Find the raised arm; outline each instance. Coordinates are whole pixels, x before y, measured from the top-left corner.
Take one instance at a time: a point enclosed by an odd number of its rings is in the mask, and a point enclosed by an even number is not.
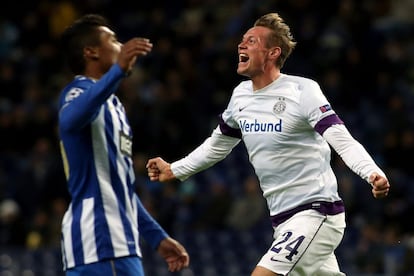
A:
[[[359,142],[354,139],[344,125],[340,124],[329,126],[323,134],[323,136],[333,148],[341,157],[345,163],[351,170],[371,184],[373,196],[376,198],[382,198],[388,195],[390,185],[385,174],[378,166],[363,146]]]
[[[148,175],[151,181],[158,181],[163,182],[175,179],[179,179],[182,181],[195,174],[210,167],[216,163],[224,159],[240,141],[240,139],[225,135],[221,131],[218,126],[213,132],[212,135],[193,151],[185,157],[171,164],[159,157],[151,159],[148,161],[146,166],[148,171]]]

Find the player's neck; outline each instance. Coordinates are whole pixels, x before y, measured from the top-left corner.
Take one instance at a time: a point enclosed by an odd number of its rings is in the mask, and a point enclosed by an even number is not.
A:
[[[261,74],[251,78],[251,79],[253,83],[253,91],[256,91],[261,89],[267,86],[276,80],[280,77],[281,73],[279,69],[276,69],[263,74]]]
[[[98,80],[103,76],[105,72],[102,72],[102,71],[99,64],[95,63],[88,63],[86,67],[83,75],[88,78],[96,80]]]

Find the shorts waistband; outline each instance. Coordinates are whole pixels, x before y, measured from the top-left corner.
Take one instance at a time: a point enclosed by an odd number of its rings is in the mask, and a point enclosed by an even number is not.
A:
[[[282,223],[291,217],[298,212],[311,209],[316,210],[322,214],[327,215],[335,215],[344,212],[345,210],[344,204],[342,200],[333,202],[317,201],[301,205],[292,209],[270,217],[273,227],[275,227]]]

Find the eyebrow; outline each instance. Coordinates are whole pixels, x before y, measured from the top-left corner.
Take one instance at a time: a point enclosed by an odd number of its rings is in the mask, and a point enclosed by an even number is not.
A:
[[[247,40],[252,38],[257,39],[257,37],[253,35],[251,35],[245,36],[245,34],[242,38],[242,40]]]

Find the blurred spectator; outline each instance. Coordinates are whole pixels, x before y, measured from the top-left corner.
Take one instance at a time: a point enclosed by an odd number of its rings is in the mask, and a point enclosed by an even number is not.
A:
[[[255,175],[251,175],[246,178],[243,184],[243,189],[241,195],[238,195],[233,201],[228,214],[226,218],[226,224],[230,227],[236,230],[246,230],[250,229],[259,223],[261,219],[268,218],[268,211],[266,203],[261,193],[259,183]]]
[[[60,218],[59,205],[67,203],[67,193],[56,133],[56,99],[63,83],[68,81],[68,72],[57,56],[56,37],[65,25],[78,15],[88,12],[102,12],[120,28],[118,33],[123,37],[134,35],[149,36],[155,48],[142,65],[150,70],[143,72],[138,65],[120,90],[134,133],[134,154],[146,161],[146,156],[162,155],[172,160],[200,143],[216,123],[212,118],[224,108],[233,87],[240,78],[235,72],[235,50],[244,30],[258,15],[272,10],[280,12],[292,26],[293,34],[298,43],[295,53],[285,66],[285,71],[318,79],[329,100],[355,135],[384,166],[393,185],[388,199],[372,205],[370,188],[350,174],[342,171],[341,161],[335,155],[332,160],[338,176],[339,187],[348,211],[349,235],[354,235],[358,245],[351,243],[352,255],[340,254],[351,275],[366,273],[393,273],[388,257],[402,254],[400,275],[413,275],[414,228],[408,219],[414,210],[414,187],[411,163],[414,139],[414,32],[413,1],[409,0],[271,1],[236,0],[180,1],[167,2],[155,1],[130,3],[125,6],[112,1],[46,1],[12,2],[1,10],[0,23],[0,159],[0,203],[12,201],[11,216],[1,216],[1,246],[24,246],[27,233],[40,227],[42,220],[50,226],[48,246],[54,246],[60,232],[52,226]],[[242,185],[251,171],[242,152],[234,151],[220,167],[212,168],[213,172],[229,171],[218,184],[205,174],[198,178],[186,180],[199,182],[164,186],[149,182],[145,174],[139,174],[145,163],[136,161],[137,189],[143,196],[143,202],[162,223],[177,232],[194,231],[194,225],[204,214],[214,219],[219,228],[228,227],[226,220],[229,216],[239,223],[241,215],[224,215],[236,204],[235,195],[245,194]],[[222,207],[211,205],[212,198],[224,198]],[[395,231],[386,227],[391,222],[399,227]],[[346,242],[338,251],[348,253]],[[191,128],[191,135],[183,135],[187,128]],[[401,240],[400,247],[391,242],[397,240]],[[198,223],[199,231],[207,225]]]
[[[0,243],[2,247],[11,246],[23,246],[24,244],[26,232],[25,231],[24,218],[21,213],[20,207],[14,200],[10,199],[7,199],[0,201]]]
[[[210,181],[208,185],[208,191],[204,195],[199,197],[199,201],[198,204],[201,204],[201,208],[200,215],[195,224],[196,229],[206,229],[221,230],[225,229],[226,225],[226,218],[228,215],[233,199],[232,195],[229,192],[229,190],[225,183],[223,183],[221,179],[215,178]]]

